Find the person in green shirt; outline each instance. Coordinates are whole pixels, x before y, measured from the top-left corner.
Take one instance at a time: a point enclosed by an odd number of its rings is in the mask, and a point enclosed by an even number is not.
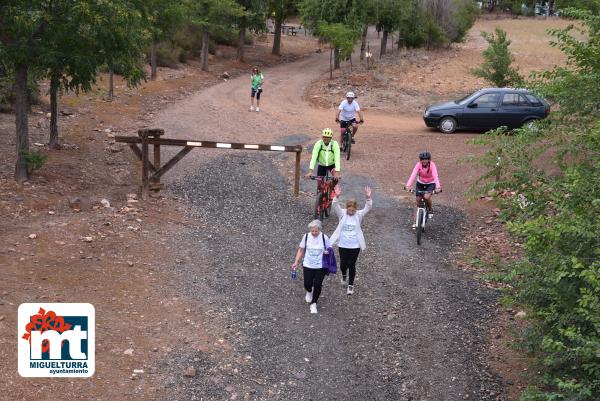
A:
[[[310,177],[313,173],[315,166],[318,162],[317,176],[325,176],[329,170],[335,178],[339,178],[341,166],[340,163],[340,148],[338,142],[332,139],[333,135],[333,131],[329,128],[325,128],[322,132],[322,139],[318,140],[315,144],[312,151],[312,157],[309,165],[309,169],[305,177]]]
[[[258,68],[254,67],[252,71],[251,80],[251,102],[250,111],[254,111],[259,112],[259,106],[260,98],[262,91],[262,86],[264,81],[264,77]],[[254,99],[256,96],[256,109],[254,106]]]

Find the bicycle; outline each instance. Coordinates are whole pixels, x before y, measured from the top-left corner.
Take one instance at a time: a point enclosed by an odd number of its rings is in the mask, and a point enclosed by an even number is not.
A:
[[[416,226],[416,230],[417,244],[420,245],[421,241],[422,234],[425,230],[425,226],[428,220],[429,219],[424,196],[427,193],[433,194],[441,192],[441,189],[439,192],[433,191],[427,191],[411,189],[410,188],[409,192],[414,193],[420,198],[415,221]]]
[[[331,195],[333,188],[333,183],[334,179],[328,172],[326,176],[310,176],[310,179],[318,181],[317,188],[317,194],[315,202],[314,217],[319,219],[319,220],[323,221],[325,217],[328,217],[330,212],[332,200]]]
[[[352,142],[353,132],[353,127],[352,123],[349,123],[345,128],[345,129],[342,135],[341,147],[341,151],[345,153],[346,153],[346,160],[350,160]],[[335,121],[339,123],[339,120]],[[358,124],[362,124],[362,120],[361,122]]]

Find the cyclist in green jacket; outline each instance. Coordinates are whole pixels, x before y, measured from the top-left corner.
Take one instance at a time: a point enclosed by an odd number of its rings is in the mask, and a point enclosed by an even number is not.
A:
[[[322,139],[318,140],[315,144],[312,151],[312,157],[309,165],[309,169],[306,175],[307,178],[312,175],[316,164],[318,162],[317,176],[325,176],[329,170],[335,178],[339,178],[341,166],[340,165],[340,148],[338,142],[332,139],[333,137],[333,131],[329,128],[325,128],[322,132]]]

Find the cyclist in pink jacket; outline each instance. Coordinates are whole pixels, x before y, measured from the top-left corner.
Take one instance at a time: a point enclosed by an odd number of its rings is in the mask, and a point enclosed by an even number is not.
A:
[[[428,193],[421,194],[425,201],[429,216],[428,215],[429,220],[433,217],[433,213],[431,195],[432,192],[441,192],[441,187],[435,163],[431,159],[431,153],[426,151],[420,153],[419,156],[420,161],[414,166],[412,173],[404,188],[406,190],[411,187],[416,179],[416,191],[424,191]],[[415,221],[418,206],[422,196],[417,192],[416,203],[417,207],[415,209],[413,221]],[[413,223],[413,230],[417,225]]]

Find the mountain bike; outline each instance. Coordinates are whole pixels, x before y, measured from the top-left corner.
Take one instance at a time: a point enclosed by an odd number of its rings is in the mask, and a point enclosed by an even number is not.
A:
[[[353,127],[352,123],[351,123],[346,126],[342,135],[341,145],[340,143],[342,153],[343,152],[346,153],[346,159],[348,160],[350,159],[352,143],[353,131]],[[362,120],[361,122],[358,124],[362,124]]]
[[[429,218],[424,197],[425,193],[435,194],[435,191],[424,191],[420,190],[410,189],[409,192],[414,193],[420,198],[419,203],[417,210],[415,222],[416,226],[416,230],[417,244],[420,245],[422,235],[425,231],[425,226]]]
[[[330,212],[332,200],[333,184],[334,179],[328,172],[326,176],[310,176],[310,179],[317,181],[317,194],[315,202],[314,217],[319,219],[319,220],[323,221],[325,217],[328,217]]]

